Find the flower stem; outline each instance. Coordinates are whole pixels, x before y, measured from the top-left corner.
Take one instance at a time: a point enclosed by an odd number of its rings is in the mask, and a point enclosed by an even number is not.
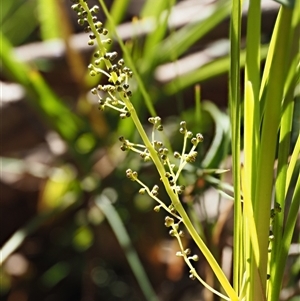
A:
[[[126,105],[128,110],[131,114],[131,117],[145,145],[148,150],[153,161],[158,171],[165,188],[171,200],[174,207],[179,214],[182,218],[183,223],[193,239],[205,257],[215,274],[223,288],[232,301],[237,301],[238,297],[218,263],[201,238],[194,227],[191,221],[181,203],[179,199],[177,194],[173,191],[167,178],[165,175],[165,169],[155,149],[149,139],[142,125],[132,104],[128,98],[121,95],[122,100]]]

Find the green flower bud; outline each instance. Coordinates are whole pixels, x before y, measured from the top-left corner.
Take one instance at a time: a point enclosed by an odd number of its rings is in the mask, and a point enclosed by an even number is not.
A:
[[[124,151],[128,150],[127,146],[123,144],[123,146],[122,144],[120,148],[123,152]]]
[[[84,29],[85,33],[87,33],[91,31],[91,27],[90,26],[86,26]]]
[[[155,119],[155,123],[160,123],[161,122],[161,118],[158,116],[154,117]]]
[[[99,12],[99,6],[95,5],[90,9],[91,12],[96,14],[97,13]]]
[[[197,145],[198,143],[197,139],[195,137],[191,139],[191,143],[194,145]]]
[[[119,67],[120,66],[123,66],[125,63],[123,59],[120,59],[118,62]]]
[[[194,255],[190,258],[193,260],[196,261],[200,260],[199,259],[198,255]]]
[[[180,127],[184,128],[185,130],[186,128],[186,122],[185,121],[181,121],[180,123]]]
[[[160,125],[158,126],[157,127],[158,132],[159,131],[163,131],[163,127],[164,126]]]
[[[94,64],[95,62],[95,65],[99,66],[98,65],[100,64],[101,60],[102,59],[99,59],[95,60]]]
[[[186,162],[191,163],[195,162],[196,160],[196,158],[198,154],[196,151],[195,151],[191,152],[191,153],[187,155],[186,160]]]
[[[174,157],[177,159],[179,159],[181,156],[179,152],[175,151],[174,153]]]
[[[149,155],[145,156],[144,161],[144,162],[148,162],[151,161],[151,158]]]
[[[185,134],[186,133],[186,129],[181,127],[179,130],[179,131],[181,134]]]
[[[168,216],[166,216],[165,219],[165,226],[168,227],[172,226],[174,223],[174,219]]]
[[[140,188],[139,193],[143,195],[146,193],[146,189],[144,188]]]
[[[78,24],[81,26],[83,26],[85,22],[85,19],[81,18],[79,19],[78,20]]]
[[[112,42],[113,41],[109,38],[101,41],[103,42],[101,43],[107,44],[111,44]]]
[[[172,228],[169,232],[169,235],[173,237],[177,234],[176,233]]]
[[[96,58],[100,57],[100,52],[98,51],[97,50],[94,54],[95,59]]]
[[[75,11],[80,11],[81,5],[79,4],[74,4],[70,7]]]
[[[188,249],[184,249],[186,250],[184,251],[187,256],[191,254],[191,249],[190,248],[186,248]]]
[[[126,171],[126,175],[130,180],[135,181],[136,181],[137,177],[138,177],[138,173],[135,171],[130,170],[132,169],[127,169]]]
[[[192,138],[193,137],[193,133],[190,131],[189,131],[186,133],[187,137],[188,138]]]
[[[103,23],[99,21],[98,20],[95,24],[95,27],[98,29],[103,27]]]
[[[159,212],[161,207],[160,205],[156,206],[155,205],[154,210],[155,212]]]
[[[203,142],[204,138],[202,134],[201,133],[197,133],[196,136],[197,141],[199,142]]]
[[[148,120],[151,124],[154,124],[155,122],[155,118],[153,117],[149,117]]]

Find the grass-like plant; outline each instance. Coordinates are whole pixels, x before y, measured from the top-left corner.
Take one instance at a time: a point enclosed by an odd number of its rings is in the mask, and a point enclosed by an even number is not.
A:
[[[197,279],[207,288],[224,300],[278,300],[287,256],[296,220],[300,197],[300,183],[299,176],[292,188],[292,179],[300,149],[300,136],[291,150],[291,133],[294,110],[295,88],[299,80],[299,39],[300,21],[299,0],[295,0],[295,8],[283,5],[280,10],[272,37],[266,62],[261,78],[260,59],[260,1],[252,0],[249,4],[247,27],[244,96],[240,96],[240,54],[241,4],[239,0],[232,0],[231,29],[230,103],[234,184],[234,273],[232,285],[195,228],[180,199],[185,187],[181,185],[179,179],[185,166],[194,162],[197,156],[197,145],[203,141],[201,133],[193,134],[184,120],[179,124],[179,131],[183,138],[182,150],[174,152],[160,140],[159,132],[164,131],[161,117],[153,116],[148,119],[153,128],[149,137],[131,100],[133,92],[130,87],[133,75],[151,112],[155,112],[147,94],[145,86],[134,66],[131,58],[121,40],[118,40],[130,67],[125,67],[125,61],[119,57],[117,52],[107,50],[112,41],[108,34],[108,30],[97,18],[98,6],[89,7],[85,0],[73,0],[72,8],[77,12],[79,24],[84,26],[90,37],[88,44],[95,47],[94,60],[88,67],[91,77],[100,74],[107,78],[107,84],[98,84],[91,92],[98,97],[100,110],[108,108],[118,111],[122,119],[131,118],[141,138],[141,143],[131,142],[125,137],[120,137],[122,151],[130,150],[138,153],[143,161],[152,161],[158,172],[161,182],[151,188],[141,181],[137,172],[127,168],[126,174],[129,179],[141,185],[140,194],[147,194],[156,201],[155,211],[166,210],[165,226],[170,228],[170,235],[178,240],[179,250],[176,255],[182,257],[188,266],[191,279]],[[188,232],[206,259],[222,287],[222,293],[211,287],[199,276],[192,262],[198,260],[198,256],[191,254],[191,250],[184,248],[181,239],[184,231]],[[161,183],[165,189],[170,199],[169,205],[158,197]],[[102,8],[110,22],[113,31],[114,23],[103,1],[99,0]],[[244,133],[242,141],[240,129],[242,121],[242,97],[244,101]],[[243,146],[245,158],[243,164],[240,159],[241,143]],[[277,159],[276,177],[274,186],[274,160]],[[287,198],[288,189],[293,189],[291,200]]]
[[[300,139],[298,135],[295,147],[290,149],[294,103],[299,96],[295,95],[295,88],[299,83],[299,38],[300,22],[299,1],[295,2],[294,8],[284,5],[280,8],[270,44],[268,53],[261,80],[260,61],[260,1],[250,1],[247,24],[245,77],[244,88],[244,138],[242,142],[244,147],[244,164],[240,164],[240,130],[242,107],[240,92],[239,64],[241,7],[239,1],[233,1],[233,9],[231,25],[231,56],[230,101],[232,121],[232,142],[235,196],[235,219],[234,286],[240,297],[246,300],[278,300],[287,256],[299,206],[300,181],[298,176],[291,201],[287,201],[287,192],[291,185],[291,178],[299,155]],[[276,157],[277,163],[275,182],[274,187],[274,170]]]

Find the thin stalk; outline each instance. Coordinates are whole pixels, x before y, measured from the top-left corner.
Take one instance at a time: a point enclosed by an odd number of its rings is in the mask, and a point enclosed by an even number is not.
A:
[[[244,142],[244,148],[245,158],[244,162],[245,172],[245,182],[249,185],[251,194],[250,196],[253,202],[253,198],[255,189],[255,178],[256,174],[258,141],[259,133],[259,107],[258,103],[259,95],[260,71],[260,47],[261,15],[260,0],[250,0],[249,5],[247,24],[246,47],[245,79],[245,89],[244,124],[245,129]]]
[[[244,112],[244,157],[244,182],[246,186],[244,190],[245,201],[250,212],[253,211],[249,208],[254,206],[255,198],[254,199],[255,189],[255,180],[257,164],[258,139],[259,135],[259,91],[260,69],[260,41],[261,19],[261,15],[260,0],[250,0],[249,4],[247,24],[246,45],[245,81]],[[258,250],[254,249],[253,245],[246,243],[251,248],[246,250],[247,260],[250,255],[250,265],[245,265],[251,269],[247,269],[247,273],[250,277],[250,286],[248,291],[250,295],[250,300],[262,301],[262,289],[255,279],[258,258],[259,256]],[[247,214],[245,217],[246,226],[244,235],[246,235],[245,239],[247,240],[251,239],[251,235],[247,235],[253,231],[248,223],[248,218],[252,218]]]
[[[192,223],[181,203],[177,195],[173,190],[169,183],[168,179],[165,175],[165,170],[163,165],[157,153],[149,139],[142,125],[132,104],[128,98],[122,96],[122,100],[126,105],[133,121],[144,143],[147,148],[159,174],[166,190],[171,200],[174,207],[179,214],[182,218],[182,221],[191,236],[205,257],[215,274],[224,290],[231,299],[233,301],[237,301],[238,297],[236,293],[233,289],[225,275],[216,260],[203,241],[197,232]]]
[[[180,215],[185,226],[195,242],[205,257],[225,291],[232,301],[237,301],[238,297],[236,293],[233,289],[225,275],[215,259],[197,232],[194,227],[182,205],[177,195],[171,187],[168,179],[165,175],[165,169],[155,149],[149,139],[144,129],[130,100],[124,95],[120,94],[120,99],[124,102],[139,133],[159,173],[166,190],[171,200],[174,207]],[[125,55],[127,55],[131,68],[135,74],[139,87],[144,95],[143,91],[147,94],[143,96],[149,99],[149,96],[145,89],[144,85],[135,68],[131,58],[128,54],[126,48],[120,38],[117,36],[118,41]],[[103,1],[104,0],[99,0],[102,7],[113,28],[113,21]],[[154,107],[151,113],[155,114]],[[96,41],[101,44],[101,41]],[[150,102],[152,104],[150,99],[147,100]]]
[[[194,119],[196,123],[196,124],[200,124],[201,116],[201,87],[198,83],[196,86],[195,84],[195,115]]]
[[[242,235],[243,229],[242,224],[242,220],[240,184],[240,133],[241,119],[240,96],[240,47],[241,25],[241,0],[233,0],[232,7],[230,29],[230,38],[231,44],[230,55],[231,59],[230,64],[230,81],[229,83],[230,95],[231,134],[232,138],[232,149],[234,192],[234,231],[233,264],[233,286],[236,292],[239,294],[242,280],[244,267],[242,258]]]
[[[287,188],[289,187],[294,169],[295,169],[296,164],[299,159],[298,157],[300,152],[300,134],[297,139],[295,147],[291,156],[291,158],[288,166],[286,180],[286,186],[285,195],[287,195]]]
[[[180,201],[177,194],[173,190],[170,184],[168,179],[165,175],[165,170],[163,165],[155,149],[149,139],[141,123],[133,106],[128,97],[125,94],[121,93],[119,95],[121,100],[124,102],[139,133],[145,145],[148,150],[153,161],[158,171],[166,189],[174,206],[177,211],[181,216],[184,224],[198,246],[208,261],[228,296],[233,300],[239,300],[225,275],[213,256],[202,240],[193,226]],[[101,4],[107,15],[107,17],[110,17],[108,12],[102,0],[100,0]],[[96,33],[98,46],[102,45],[102,40],[97,38],[100,36]],[[89,10],[85,3],[81,3],[85,10],[89,12]],[[92,22],[90,14],[88,14],[88,19],[90,26]],[[116,79],[116,74],[112,73],[112,80],[115,81]],[[91,26],[92,30],[94,32],[96,32],[95,26]],[[137,77],[139,75],[136,73]]]

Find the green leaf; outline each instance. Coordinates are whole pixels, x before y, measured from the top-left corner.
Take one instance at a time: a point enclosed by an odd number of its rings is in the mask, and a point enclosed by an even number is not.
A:
[[[182,55],[186,51],[196,42],[204,36],[204,35],[209,33],[212,29],[229,15],[230,9],[230,1],[223,1],[215,5],[209,16],[201,20],[189,23],[177,31],[173,33],[160,44],[157,48],[157,57],[158,61],[163,62],[167,61],[170,57],[170,53],[174,53],[178,56]]]
[[[295,4],[295,0],[272,0],[283,5],[290,8],[294,8]]]
[[[64,22],[64,19],[59,22],[56,20],[60,17],[59,12],[58,1],[56,0],[38,0],[37,6],[38,18],[40,23],[40,27],[41,39],[46,40],[58,38],[61,36],[60,31],[60,22]]]
[[[164,90],[168,95],[172,95],[183,89],[184,89],[192,85],[212,78],[225,73],[229,72],[230,60],[230,56],[226,56],[218,59],[213,60],[202,66],[202,67],[185,74],[171,81],[164,85]],[[266,57],[267,53],[268,45],[263,45],[261,48],[261,58],[262,60]],[[242,68],[245,64],[245,51],[241,51],[241,58],[240,56],[241,64]]]
[[[22,85],[26,89],[30,103],[41,115],[48,124],[57,131],[60,136],[66,141],[71,151],[81,164],[83,168],[90,169],[90,155],[96,147],[96,137],[91,138],[92,132],[88,122],[71,111],[64,103],[51,89],[44,80],[38,71],[19,61],[13,56],[13,49],[6,37],[0,32],[0,38],[2,42],[0,49],[0,56],[3,65],[3,69],[9,77]],[[84,151],[82,151],[82,143],[77,141],[84,133],[91,133],[87,144]],[[79,148],[77,148],[79,143]]]
[[[216,105],[211,102],[204,102],[202,106],[203,110],[207,111],[211,116],[214,121],[215,127],[215,134],[212,142],[209,149],[206,154],[204,159],[202,161],[202,166],[206,169],[214,168],[219,165],[227,154],[229,145],[230,137],[230,125],[228,116],[221,112]]]
[[[48,287],[48,288],[52,288],[53,287],[57,284],[63,279],[68,276],[68,275],[70,271],[70,267],[68,263],[66,262],[60,261],[62,262],[59,262],[54,265],[49,269],[42,275],[41,279],[44,285]]]
[[[1,29],[6,36],[9,37],[10,42],[14,45],[19,45],[28,39],[29,35],[34,31],[38,24],[37,18],[36,18],[34,13],[35,5],[35,1],[25,1],[22,3],[17,3],[21,1],[1,1],[1,19],[0,17],[1,24]],[[26,24],[26,26],[20,26],[20,24]]]
[[[134,275],[147,301],[158,301],[156,294],[153,289],[151,284],[139,258],[137,253],[132,245],[130,238],[118,213],[112,204],[112,200],[107,196],[105,194],[101,194],[96,197],[95,203],[100,209],[106,217],[108,222],[113,230],[120,245],[123,249],[126,257]]]

